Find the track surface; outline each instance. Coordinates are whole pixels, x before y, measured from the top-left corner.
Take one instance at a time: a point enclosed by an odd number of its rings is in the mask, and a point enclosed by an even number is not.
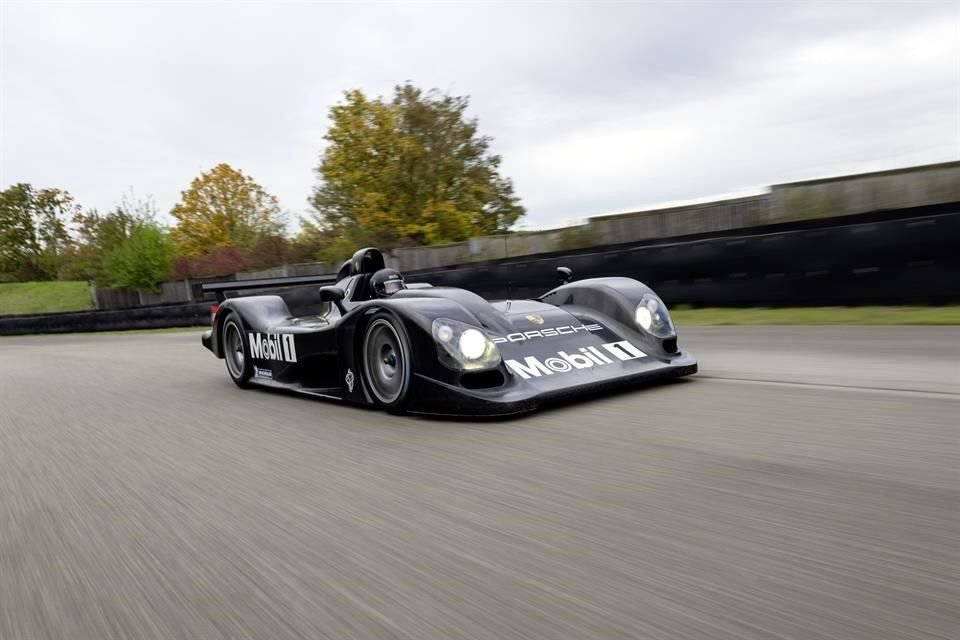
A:
[[[443,639],[726,638],[960,638],[960,330],[945,328],[720,328],[687,330],[680,339],[701,358],[702,374],[694,379],[589,401],[506,422],[458,423],[402,418],[273,393],[237,390],[195,333],[11,338],[0,340],[0,639],[443,638]]]

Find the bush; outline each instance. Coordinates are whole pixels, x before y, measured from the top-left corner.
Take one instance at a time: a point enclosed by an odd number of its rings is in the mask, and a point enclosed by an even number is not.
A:
[[[245,262],[243,252],[233,247],[220,247],[199,256],[177,258],[173,263],[171,275],[175,279],[220,276],[225,276],[243,270]]]
[[[106,256],[104,260],[104,269],[107,281],[110,286],[157,291],[170,269],[173,253],[173,246],[165,232],[155,224],[147,223],[134,227],[128,239],[117,249]]]

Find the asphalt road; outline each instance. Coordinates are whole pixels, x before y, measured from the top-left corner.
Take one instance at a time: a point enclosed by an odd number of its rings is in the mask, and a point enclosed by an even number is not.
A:
[[[198,333],[0,338],[0,639],[384,638],[426,639],[745,638],[814,639],[960,638],[960,330],[953,328],[718,328],[687,330],[680,339],[701,358],[702,374],[692,379],[580,403],[505,422],[469,423],[403,418],[268,392],[236,390],[222,365],[200,346]]]

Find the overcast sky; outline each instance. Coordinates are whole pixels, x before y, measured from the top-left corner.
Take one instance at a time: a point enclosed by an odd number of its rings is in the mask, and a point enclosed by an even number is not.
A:
[[[471,108],[527,208],[526,227],[548,226],[590,215],[743,190],[789,180],[960,159],[960,2],[920,3],[528,3],[331,4],[283,3],[15,3],[0,1],[0,189],[18,181],[67,189],[87,208],[109,209],[130,187],[167,212],[195,175],[223,161],[241,169],[277,196],[292,218],[305,214],[331,106],[351,87],[378,96],[405,80],[471,98]]]

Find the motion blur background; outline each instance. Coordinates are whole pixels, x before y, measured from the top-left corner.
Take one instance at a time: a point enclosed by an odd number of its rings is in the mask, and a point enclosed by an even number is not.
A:
[[[653,3],[70,3],[4,1],[0,11],[0,334],[83,333],[0,337],[0,639],[209,638],[587,638],[948,640],[960,635],[960,193],[960,6],[957,2]],[[210,323],[201,281],[330,274],[354,248],[378,244],[409,279],[465,287],[489,297],[538,295],[556,283],[555,266],[573,267],[576,277],[615,275],[644,279],[670,304],[682,346],[698,356],[701,373],[689,379],[546,410],[521,419],[482,423],[401,418],[317,401],[236,388],[191,327]],[[96,335],[92,330],[178,328],[174,330]]]

